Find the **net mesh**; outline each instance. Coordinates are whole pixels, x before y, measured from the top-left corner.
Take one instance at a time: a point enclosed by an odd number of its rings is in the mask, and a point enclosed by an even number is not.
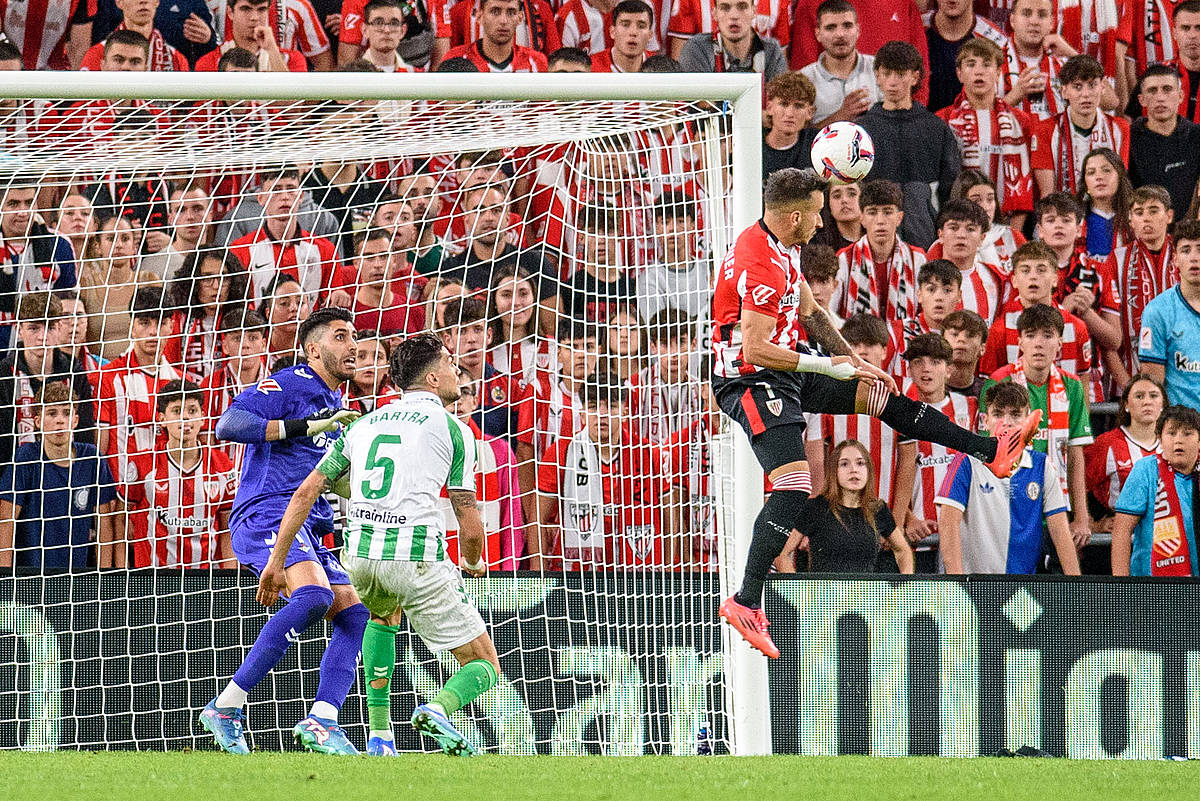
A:
[[[323,305],[350,307],[357,330],[354,374],[340,386],[345,405],[365,413],[398,397],[387,370],[390,347],[421,330],[439,334],[464,371],[463,397],[451,410],[475,428],[489,576],[466,582],[501,655],[502,684],[456,718],[477,744],[500,753],[687,753],[727,747],[719,634],[716,628],[718,519],[708,442],[717,423],[706,380],[712,257],[730,241],[731,110],[719,104],[646,101],[48,101],[14,98],[0,112],[0,342],[0,588],[0,747],[159,748],[210,747],[194,717],[236,670],[268,614],[254,602],[255,576],[238,565],[228,517],[245,474],[242,448],[217,436],[217,423],[238,392],[270,391],[269,375],[296,360],[300,321]],[[251,697],[247,727],[254,748],[292,748],[288,732],[314,698],[325,624],[308,630]],[[453,672],[453,658],[433,655],[406,627],[400,635],[391,717],[399,724]],[[342,723],[360,748],[366,735],[361,677],[342,710]],[[453,511],[443,498],[449,560],[458,558]],[[322,543],[336,553],[343,545],[341,512]],[[426,747],[398,725],[401,749]]]

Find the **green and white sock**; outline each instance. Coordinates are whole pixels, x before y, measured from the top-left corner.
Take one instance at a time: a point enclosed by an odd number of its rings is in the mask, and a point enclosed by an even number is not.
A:
[[[367,700],[369,728],[372,736],[390,737],[391,732],[390,717],[390,683],[396,660],[396,638],[399,626],[389,626],[370,620],[363,634],[362,655]]]
[[[461,709],[491,688],[498,682],[498,675],[493,665],[488,660],[478,659],[466,664],[450,678],[430,704],[441,708],[447,716]]]

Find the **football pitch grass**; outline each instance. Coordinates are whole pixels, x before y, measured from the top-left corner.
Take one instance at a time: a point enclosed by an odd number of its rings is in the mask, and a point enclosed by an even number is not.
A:
[[[610,799],[614,801],[709,801],[731,797],[772,801],[785,799],[866,801],[873,799],[928,801],[1015,799],[1022,801],[1170,799],[1195,798],[1200,784],[1200,763],[1105,761],[1086,762],[1051,759],[972,759],[833,757],[496,757],[456,760],[437,754],[405,755],[395,758],[341,758],[297,753],[233,756],[210,752],[65,752],[38,754],[0,752],[0,799],[68,799],[72,801],[232,799],[239,801],[384,801],[441,798],[469,801],[525,799]]]

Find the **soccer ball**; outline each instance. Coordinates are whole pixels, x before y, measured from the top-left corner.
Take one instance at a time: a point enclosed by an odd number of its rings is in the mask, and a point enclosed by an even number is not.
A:
[[[846,121],[839,121],[826,126],[817,133],[811,149],[811,161],[816,171],[825,179],[834,183],[847,184],[859,181],[869,173],[874,161],[874,146],[870,135],[859,125]]]

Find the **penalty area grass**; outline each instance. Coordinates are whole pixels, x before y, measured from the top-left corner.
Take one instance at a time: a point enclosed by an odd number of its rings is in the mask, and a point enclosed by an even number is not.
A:
[[[835,757],[508,757],[486,756],[468,760],[409,753],[395,758],[342,758],[299,753],[243,755],[197,752],[112,752],[0,753],[0,799],[68,799],[78,801],[230,799],[260,801],[449,798],[466,801],[579,798],[618,801],[712,801],[716,799],[820,799],[945,801],[1017,799],[1085,799],[1089,801],[1182,798],[1200,788],[1200,763],[978,758],[974,759]]]

